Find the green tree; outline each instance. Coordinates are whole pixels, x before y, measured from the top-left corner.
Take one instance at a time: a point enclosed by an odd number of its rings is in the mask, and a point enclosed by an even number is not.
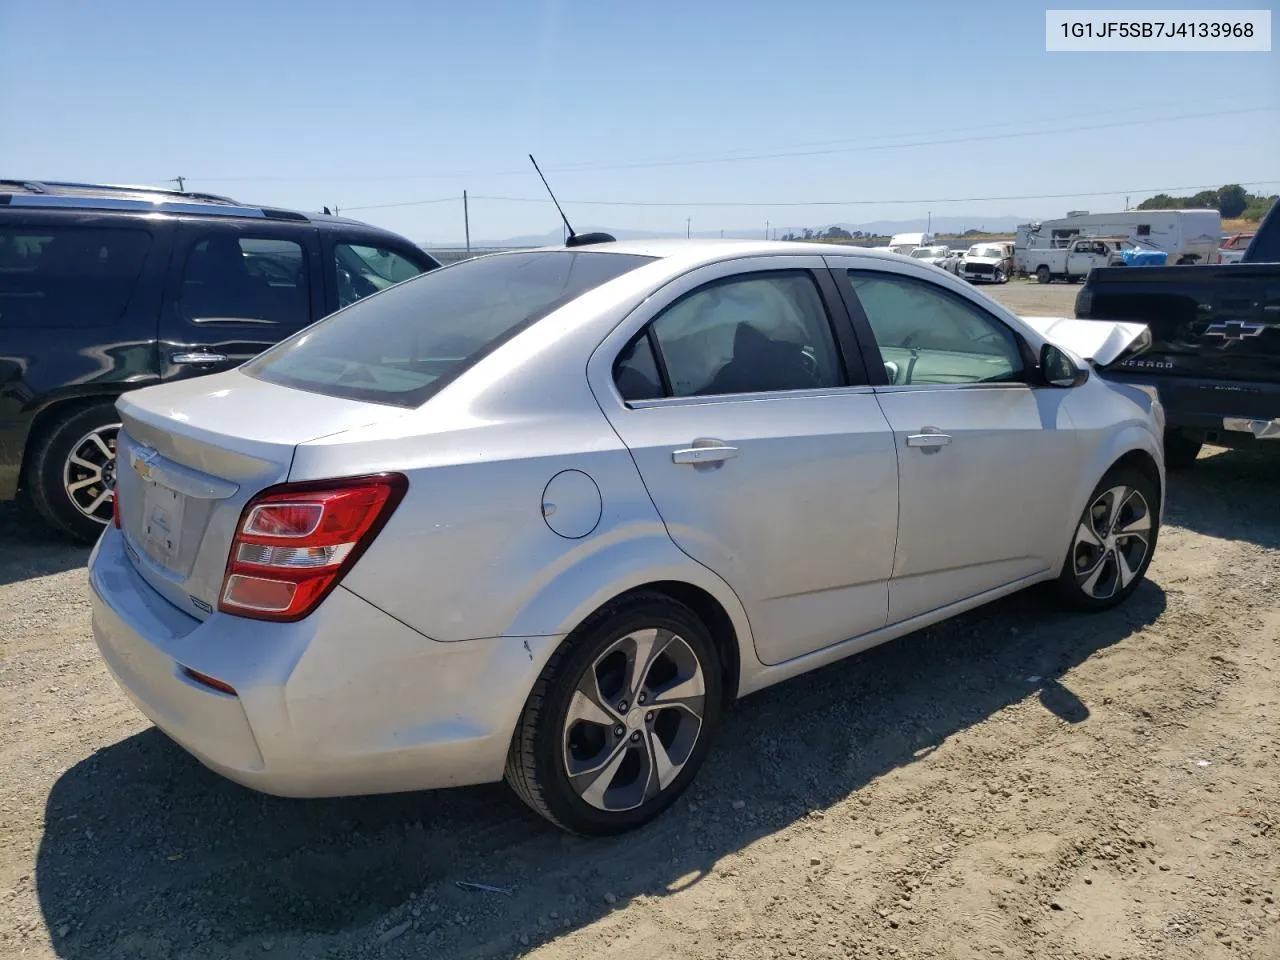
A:
[[[1227,218],[1233,218],[1241,216],[1247,208],[1249,203],[1249,194],[1239,185],[1226,185],[1219,189],[1217,206],[1221,215]]]
[[[852,234],[848,231],[840,227],[832,226],[824,233],[825,238],[835,240],[847,240],[853,238]]]

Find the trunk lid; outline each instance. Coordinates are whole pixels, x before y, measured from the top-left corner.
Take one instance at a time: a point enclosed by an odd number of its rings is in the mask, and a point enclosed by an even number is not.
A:
[[[313,394],[257,380],[236,370],[125,394],[117,403],[122,425],[117,446],[117,493],[128,555],[142,577],[168,600],[188,614],[203,619],[215,610],[235,529],[246,502],[262,489],[287,480],[297,444],[402,415],[408,411],[390,406]]]

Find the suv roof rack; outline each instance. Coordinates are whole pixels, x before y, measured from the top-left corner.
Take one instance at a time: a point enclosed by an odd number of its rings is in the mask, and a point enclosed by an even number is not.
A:
[[[41,208],[116,210],[116,211],[227,216],[308,222],[310,218],[303,214],[288,210],[244,204],[225,196],[144,186],[8,179],[0,179],[0,206]]]

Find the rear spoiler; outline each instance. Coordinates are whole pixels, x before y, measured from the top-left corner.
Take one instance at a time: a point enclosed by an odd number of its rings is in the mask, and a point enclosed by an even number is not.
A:
[[[1085,320],[1061,317],[1020,317],[1020,319],[1047,340],[1072,352],[1100,369],[1116,364],[1145,352],[1152,345],[1152,336],[1147,326],[1141,323],[1100,320]]]

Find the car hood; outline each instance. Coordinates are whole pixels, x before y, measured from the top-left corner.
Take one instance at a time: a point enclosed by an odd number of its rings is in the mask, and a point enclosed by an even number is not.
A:
[[[1024,316],[1019,318],[1047,340],[1100,367],[1105,367],[1127,357],[1136,355],[1146,350],[1151,341],[1151,335],[1146,325],[1139,323],[1114,321],[1086,320],[1062,317]]]

